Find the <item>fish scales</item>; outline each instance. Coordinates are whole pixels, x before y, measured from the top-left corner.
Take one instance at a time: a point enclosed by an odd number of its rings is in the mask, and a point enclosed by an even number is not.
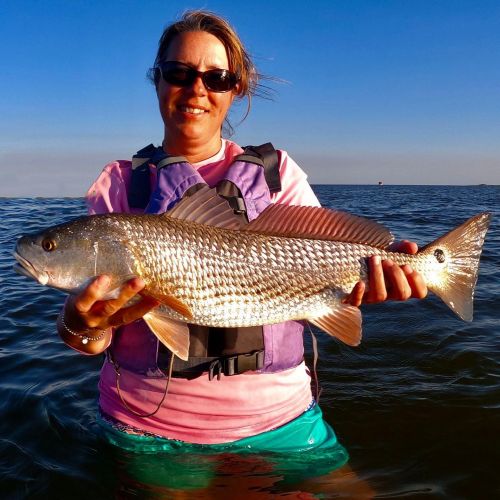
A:
[[[187,303],[193,312],[193,322],[222,327],[249,326],[257,324],[303,318],[304,314],[320,307],[322,300],[332,295],[324,292],[333,289],[347,294],[355,283],[367,275],[366,257],[377,254],[395,260],[398,264],[410,263],[418,269],[424,271],[425,259],[408,255],[388,252],[365,245],[348,243],[269,236],[217,228],[165,217],[160,221],[152,217],[128,220],[124,225],[126,233],[133,237],[129,240],[141,243],[132,245],[137,274],[145,280],[147,288],[162,294],[173,294]],[[173,312],[175,319],[187,319]]]
[[[246,228],[241,228],[241,219],[236,219],[230,207],[211,190],[207,188],[183,200],[171,211],[163,215],[113,214],[85,217],[19,239],[16,246],[17,271],[42,283],[74,294],[79,293],[96,275],[107,274],[112,280],[107,298],[114,296],[124,282],[134,276],[142,277],[146,285],[142,293],[156,298],[162,304],[143,318],[161,342],[183,359],[188,357],[189,331],[174,321],[217,327],[243,327],[306,319],[350,345],[357,345],[361,338],[361,314],[359,309],[343,303],[343,299],[360,279],[369,285],[367,258],[374,255],[393,260],[397,265],[409,264],[422,275],[429,289],[436,294],[462,319],[471,321],[473,292],[477,280],[479,259],[491,216],[486,213],[477,215],[412,255],[389,251],[387,247],[392,237],[386,229],[376,223],[349,214],[308,207],[271,206]]]

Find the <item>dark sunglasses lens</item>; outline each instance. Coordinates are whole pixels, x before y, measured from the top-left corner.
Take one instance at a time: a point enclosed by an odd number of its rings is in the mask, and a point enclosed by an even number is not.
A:
[[[197,72],[194,70],[187,67],[179,66],[174,66],[166,65],[161,67],[161,70],[163,78],[167,83],[178,86],[188,86],[192,84],[196,78]]]
[[[200,72],[188,66],[168,62],[160,65],[161,74],[165,82],[172,85],[183,87],[189,86],[193,84],[199,74],[201,75],[204,85],[210,90],[216,92],[226,92],[234,88],[237,82],[237,76],[228,70],[222,69],[215,69],[204,72]]]
[[[208,89],[213,91],[220,92],[226,92],[230,90],[235,86],[236,82],[236,78],[234,74],[227,70],[211,70],[204,73],[203,77],[203,81]]]

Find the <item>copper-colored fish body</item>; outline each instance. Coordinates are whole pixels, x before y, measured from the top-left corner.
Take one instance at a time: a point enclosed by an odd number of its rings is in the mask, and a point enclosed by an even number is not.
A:
[[[140,276],[147,283],[144,292],[158,299],[163,306],[144,317],[153,331],[177,355],[186,359],[189,338],[185,323],[219,327],[239,327],[278,323],[289,320],[308,320],[351,345],[359,343],[361,335],[361,316],[358,308],[343,304],[342,300],[360,280],[367,281],[367,258],[375,254],[399,264],[409,264],[422,274],[429,288],[437,294],[463,319],[472,319],[472,296],[477,277],[479,257],[490,218],[489,214],[480,214],[413,255],[390,252],[387,247],[393,238],[386,228],[374,222],[347,214],[318,208],[271,206],[257,219],[248,225],[242,225],[225,202],[208,189],[181,201],[173,210],[163,215],[111,214],[84,218],[48,230],[19,243],[16,251],[25,273],[42,276],[47,284],[76,293],[94,276],[105,273],[112,275],[115,289],[132,276]]]

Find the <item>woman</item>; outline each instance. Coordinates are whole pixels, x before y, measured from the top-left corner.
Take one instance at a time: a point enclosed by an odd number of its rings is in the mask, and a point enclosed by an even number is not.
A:
[[[169,378],[167,398],[165,370],[137,368],[146,342],[154,342],[141,318],[159,304],[153,299],[146,297],[130,306],[125,305],[140,294],[145,283],[135,277],[122,286],[117,299],[103,300],[109,283],[108,276],[98,276],[80,295],[68,299],[58,321],[58,332],[68,345],[86,354],[97,354],[108,350],[99,385],[103,424],[110,440],[121,446],[152,451],[183,443],[233,446],[235,450],[251,447],[257,450],[289,451],[316,448],[336,448],[340,464],[348,458],[336,441],[334,432],[323,420],[311,392],[309,374],[301,358],[272,369],[272,363],[231,376],[218,372],[219,380],[210,380],[206,370],[194,376],[180,368],[175,377]],[[211,186],[217,186],[242,148],[222,137],[222,128],[234,99],[250,98],[257,88],[258,76],[240,40],[226,21],[210,13],[196,11],[187,13],[163,33],[152,73],[164,126],[164,138],[159,153],[185,157],[198,176]],[[370,287],[366,294],[363,283],[357,284],[347,301],[357,307],[363,302],[378,302],[391,298],[399,300],[425,296],[426,288],[420,276],[408,266],[398,267],[389,261],[370,260]],[[87,199],[90,213],[130,211],[131,162],[122,161],[109,164],[89,191]],[[275,203],[320,206],[303,172],[285,152],[281,150],[279,157],[280,191],[267,196]],[[276,356],[289,347],[276,333],[274,351]],[[303,336],[297,324],[288,323],[283,327],[288,335]],[[416,253],[415,243],[403,242],[397,250]],[[160,348],[154,343],[155,367],[159,367]],[[155,166],[150,166],[153,181],[157,179]],[[291,429],[299,430],[291,441]]]

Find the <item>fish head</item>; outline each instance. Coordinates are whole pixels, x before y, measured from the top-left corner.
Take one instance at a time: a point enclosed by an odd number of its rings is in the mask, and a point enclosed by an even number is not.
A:
[[[14,268],[16,272],[33,279],[44,285],[72,293],[77,293],[84,288],[99,274],[109,274],[116,287],[128,277],[133,275],[123,240],[123,232],[118,231],[118,225],[105,216],[80,217],[81,218],[31,234],[24,235],[17,241],[14,256],[17,262]]]

